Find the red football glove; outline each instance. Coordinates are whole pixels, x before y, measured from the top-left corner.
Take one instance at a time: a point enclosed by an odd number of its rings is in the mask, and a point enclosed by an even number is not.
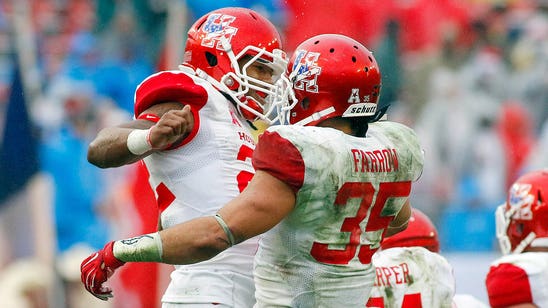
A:
[[[126,263],[117,259],[113,254],[113,241],[111,241],[102,249],[91,255],[84,260],[81,265],[81,280],[88,292],[100,299],[105,301],[112,297],[112,289],[103,285],[114,273],[116,269],[125,264]]]

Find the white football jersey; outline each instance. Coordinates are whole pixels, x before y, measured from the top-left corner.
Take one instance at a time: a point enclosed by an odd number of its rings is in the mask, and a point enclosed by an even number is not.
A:
[[[181,147],[154,153],[143,159],[150,175],[149,183],[155,192],[161,216],[161,224],[164,229],[198,217],[214,215],[220,207],[235,197],[244,189],[254,173],[251,160],[255,144],[249,124],[240,118],[232,103],[206,81],[181,71],[166,71],[151,76],[140,86],[165,87],[171,96],[179,97],[182,104],[191,105],[195,120],[194,130]],[[163,297],[163,301],[183,303],[208,302],[220,302],[226,304],[232,300],[234,290],[229,286],[234,284],[234,275],[243,275],[243,280],[247,279],[246,286],[249,290],[249,298],[253,299],[252,263],[259,242],[256,237],[228,249],[210,260],[190,265],[176,266],[176,271],[171,275],[172,281]],[[145,109],[136,102],[136,110]],[[176,91],[169,87],[176,87]],[[238,306],[238,302],[231,305]]]
[[[489,271],[486,277],[486,286],[491,307],[505,307],[522,303],[530,303],[534,304],[538,307],[548,307],[548,252],[525,252],[525,253],[505,255],[491,264]]]
[[[373,263],[376,268],[376,277],[374,287],[371,292],[367,307],[386,308],[428,308],[432,307],[449,308],[453,307],[453,299],[455,292],[455,280],[452,267],[444,257],[437,253],[432,252],[422,247],[396,247],[377,252],[373,257]]]
[[[454,308],[489,308],[489,306],[473,296],[468,294],[455,294],[453,298]]]
[[[375,270],[371,263],[371,256],[379,247],[383,231],[402,207],[410,193],[412,181],[417,180],[422,170],[423,156],[416,136],[412,130],[403,125],[389,122],[371,124],[365,138],[353,137],[333,128],[292,126],[273,126],[260,136],[252,161],[256,169],[266,171],[291,186],[296,193],[295,209],[276,226],[264,234],[257,253],[254,267],[257,307],[277,306],[292,307],[363,307],[375,279]]]

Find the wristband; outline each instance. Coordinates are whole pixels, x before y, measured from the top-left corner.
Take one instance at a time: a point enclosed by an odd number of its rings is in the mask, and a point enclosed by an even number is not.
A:
[[[130,132],[127,138],[127,147],[129,151],[133,154],[137,155],[141,155],[151,150],[152,146],[149,140],[150,129],[144,130],[139,129],[135,129]]]
[[[232,246],[235,244],[235,239],[233,234],[228,226],[221,216],[217,213],[214,217],[225,233],[227,237],[229,246],[231,247]]]
[[[163,251],[161,239],[159,232],[156,232],[122,240],[115,241],[113,247],[113,253],[116,258],[124,262],[162,262],[162,251]]]

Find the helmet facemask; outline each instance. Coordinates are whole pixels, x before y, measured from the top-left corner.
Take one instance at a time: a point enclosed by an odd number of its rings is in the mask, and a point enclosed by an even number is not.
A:
[[[518,208],[510,208],[507,212],[505,209],[507,204],[503,204],[498,206],[495,213],[496,225],[496,236],[498,240],[501,251],[504,254],[508,254],[512,251],[510,239],[507,234],[508,228],[510,223],[511,217]]]
[[[271,52],[252,46],[248,46],[241,51],[238,55],[234,55],[229,43],[225,42],[228,46],[223,45],[229,58],[234,71],[226,74],[221,78],[221,82],[230,90],[230,94],[234,99],[240,112],[249,120],[255,120],[260,119],[270,124],[278,123],[283,124],[282,108],[286,103],[291,86],[287,78],[283,78],[283,72],[287,64],[286,54],[282,50],[276,49]],[[248,73],[250,66],[258,62],[272,70],[272,78],[271,82],[266,82],[252,76]],[[250,90],[254,90],[258,97],[250,95]],[[245,62],[240,68],[240,61]],[[245,57],[249,57],[248,61]]]

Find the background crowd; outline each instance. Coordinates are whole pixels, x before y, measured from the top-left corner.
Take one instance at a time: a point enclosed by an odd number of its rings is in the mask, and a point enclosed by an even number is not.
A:
[[[415,128],[425,150],[425,168],[412,196],[412,204],[430,216],[440,231],[443,251],[495,252],[497,248],[493,211],[504,199],[509,184],[526,171],[548,166],[548,1],[542,0],[449,0],[377,1],[281,0],[277,1],[229,0],[208,1],[194,0],[94,0],[6,0],[0,2],[0,246],[0,293],[9,291],[5,284],[40,284],[47,280],[69,288],[75,277],[79,283],[79,262],[89,251],[99,249],[107,240],[155,230],[157,216],[143,169],[137,164],[121,168],[102,170],[88,163],[86,158],[87,146],[99,128],[131,119],[134,89],[145,77],[161,69],[175,69],[182,58],[182,48],[187,30],[195,18],[213,9],[228,6],[249,7],[262,13],[277,25],[284,36],[285,49],[290,53],[297,44],[314,34],[339,33],[355,38],[373,51],[383,73],[382,102],[392,103],[387,116]],[[141,295],[126,294],[120,307],[137,307]],[[32,266],[36,266],[34,278],[21,274]],[[161,270],[152,275],[147,277],[161,280]],[[55,266],[39,267],[35,259]],[[2,300],[15,296],[4,294]]]

